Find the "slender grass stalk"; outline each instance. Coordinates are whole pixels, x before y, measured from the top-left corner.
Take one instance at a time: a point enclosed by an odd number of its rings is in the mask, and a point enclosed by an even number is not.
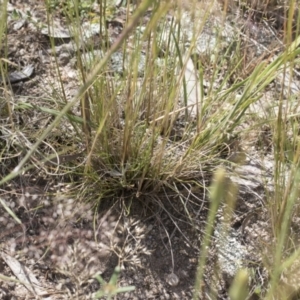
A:
[[[8,1],[4,0],[0,7],[0,48],[1,50],[2,48],[5,53],[5,57],[1,57],[0,62],[0,74],[1,78],[5,79],[7,77],[8,65],[10,62],[6,59],[8,50],[7,43],[7,38],[3,38],[5,37],[7,28],[6,29],[7,23],[7,7]],[[10,90],[10,87],[5,80],[1,81],[4,87],[3,90],[4,95],[5,95],[3,103],[1,103],[1,108],[2,112],[5,111],[9,117],[10,121],[12,127],[14,127],[14,124],[12,116],[12,110],[11,105],[9,99],[10,98],[7,92],[8,91]]]
[[[230,299],[233,300],[242,300],[247,299],[249,294],[248,289],[248,285],[249,277],[248,273],[246,269],[241,269],[236,275],[233,282],[231,287],[229,291]]]
[[[212,235],[217,211],[220,204],[223,200],[225,187],[226,177],[226,173],[224,169],[220,169],[216,171],[210,191],[210,207],[206,225],[204,232],[204,237],[201,246],[200,256],[196,275],[195,288],[193,299],[196,300],[199,298],[199,294],[201,287],[201,283],[203,278],[204,270],[206,264],[206,260],[208,256],[209,247]]]
[[[282,268],[281,263],[285,254],[285,247],[289,234],[291,218],[294,207],[299,195],[300,174],[299,167],[298,167],[293,170],[291,175],[293,179],[293,183],[291,188],[289,188],[290,192],[286,203],[285,210],[283,213],[282,220],[280,227],[281,229],[278,235],[276,246],[274,250],[274,258],[273,267],[271,271],[271,278],[270,287],[266,296],[266,299],[273,299],[274,295],[278,292],[279,281]]]

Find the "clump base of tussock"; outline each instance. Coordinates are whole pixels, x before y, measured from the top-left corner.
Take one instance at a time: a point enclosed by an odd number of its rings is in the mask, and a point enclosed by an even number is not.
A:
[[[138,206],[139,211],[138,215],[141,220],[150,213],[155,215],[160,211],[168,211],[172,206],[174,211],[179,210],[181,217],[190,226],[191,230],[196,222],[197,216],[201,210],[200,206],[206,206],[207,199],[201,199],[210,183],[212,173],[206,164],[202,167],[199,155],[195,155],[188,163],[179,162],[179,158],[171,163],[173,163],[172,169],[169,173],[161,168],[159,173],[150,169],[148,173],[136,173],[131,169],[126,170],[123,174],[119,171],[108,169],[100,168],[98,164],[97,172],[91,171],[76,189],[78,199],[83,199],[91,205],[98,211],[105,211],[111,207],[119,207],[121,211],[125,210],[127,215],[135,215]],[[172,222],[177,222],[175,217],[173,217],[171,212],[168,212],[168,219]],[[214,169],[217,166],[212,164],[209,166]],[[170,162],[167,162],[166,167],[170,167]],[[198,208],[191,208],[196,205]],[[150,174],[151,171],[156,173]],[[197,209],[198,213],[194,213]],[[214,163],[217,163],[217,158]]]
[[[129,157],[125,164],[121,164],[122,157],[111,154],[111,157],[104,161],[100,159],[105,155],[95,155],[92,161],[91,166],[86,173],[85,180],[81,191],[89,200],[93,202],[93,194],[98,194],[96,202],[101,198],[117,198],[121,195],[128,197],[139,197],[153,193],[154,195],[162,191],[162,189],[179,184],[182,182],[193,184],[197,183],[202,186],[201,182],[206,178],[210,177],[211,172],[209,170],[214,169],[222,161],[219,153],[214,156],[207,156],[199,150],[192,150],[183,143],[174,144],[173,142],[168,145],[162,141],[152,149],[146,149],[137,155],[137,157]],[[91,198],[88,194],[92,195]]]

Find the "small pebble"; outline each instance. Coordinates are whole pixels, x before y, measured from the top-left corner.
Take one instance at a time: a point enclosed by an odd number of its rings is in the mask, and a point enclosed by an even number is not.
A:
[[[166,281],[170,286],[177,286],[179,282],[179,280],[178,276],[173,273],[172,273],[168,275],[167,274]]]

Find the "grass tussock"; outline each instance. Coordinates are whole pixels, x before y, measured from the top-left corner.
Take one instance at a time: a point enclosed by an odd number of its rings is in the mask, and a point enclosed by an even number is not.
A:
[[[127,199],[136,201],[150,196],[157,200],[156,195],[167,191],[180,194],[182,188],[192,187],[199,192],[205,190],[215,172],[212,186],[209,191],[210,203],[199,265],[195,287],[194,300],[201,287],[217,212],[221,204],[226,204],[225,168],[227,173],[234,173],[236,168],[243,165],[254,148],[259,157],[270,156],[273,163],[273,191],[267,191],[264,203],[271,226],[271,242],[267,247],[268,253],[261,253],[268,274],[266,283],[252,293],[263,299],[287,299],[299,290],[292,283],[293,263],[298,263],[299,255],[297,233],[293,231],[299,212],[299,132],[298,90],[294,87],[299,63],[299,18],[297,1],[263,1],[254,5],[248,1],[222,1],[222,8],[213,2],[181,1],[185,3],[145,0],[139,5],[131,5],[127,0],[124,28],[118,37],[110,43],[106,25],[113,8],[108,0],[101,7],[101,17],[96,20],[100,28],[101,52],[92,45],[89,49],[80,47],[85,33],[78,29],[82,18],[94,18],[88,6],[74,2],[64,6],[54,1],[47,1],[48,24],[51,28],[51,17],[56,6],[65,17],[74,36],[77,73],[80,86],[76,95],[70,100],[66,92],[58,61],[54,61],[59,80],[60,101],[56,101],[51,110],[35,105],[17,105],[20,111],[37,110],[52,117],[51,121],[39,134],[17,139],[13,145],[1,139],[0,159],[6,163],[10,158],[9,151],[17,152],[25,139],[28,143],[20,148],[26,150],[12,169],[2,168],[1,186],[24,172],[39,167],[56,159],[56,168],[51,174],[62,172],[74,181],[78,198],[91,203],[93,207],[98,207],[102,200]],[[247,28],[255,28],[266,17],[274,30],[281,31],[282,38],[273,49],[250,57],[247,42],[254,40]],[[8,85],[4,80],[1,89],[1,136],[11,136],[18,131],[14,118],[15,108],[11,104]],[[61,145],[48,143],[54,132],[64,126],[70,130],[67,143],[72,145],[71,149],[81,148],[82,163],[78,166],[73,162],[67,166],[57,163],[68,151]],[[246,29],[234,31],[234,36],[224,36],[227,13],[234,10],[247,13],[249,17]],[[229,291],[232,299],[247,299],[250,293],[247,284],[247,278],[253,279],[246,269],[238,272]],[[199,53],[199,40],[215,20],[224,25],[215,34],[210,51]],[[0,49],[5,54],[6,22],[0,22]],[[269,151],[264,148],[262,123],[269,131]],[[267,105],[261,100],[275,85],[279,86]],[[5,79],[8,66],[7,58],[0,59],[0,72]],[[187,18],[195,24],[188,34],[185,28]],[[3,206],[19,222],[13,211],[0,199]],[[5,2],[0,11],[1,19],[5,19]],[[42,153],[45,147],[55,154]],[[191,224],[193,223],[190,212],[186,211]],[[36,157],[41,158],[39,163],[33,164]],[[55,54],[55,43],[52,39],[52,49]],[[118,72],[113,69],[118,62]],[[157,205],[164,206],[162,199]],[[283,18],[278,17],[279,12],[283,14]],[[187,195],[183,202],[189,200]]]

